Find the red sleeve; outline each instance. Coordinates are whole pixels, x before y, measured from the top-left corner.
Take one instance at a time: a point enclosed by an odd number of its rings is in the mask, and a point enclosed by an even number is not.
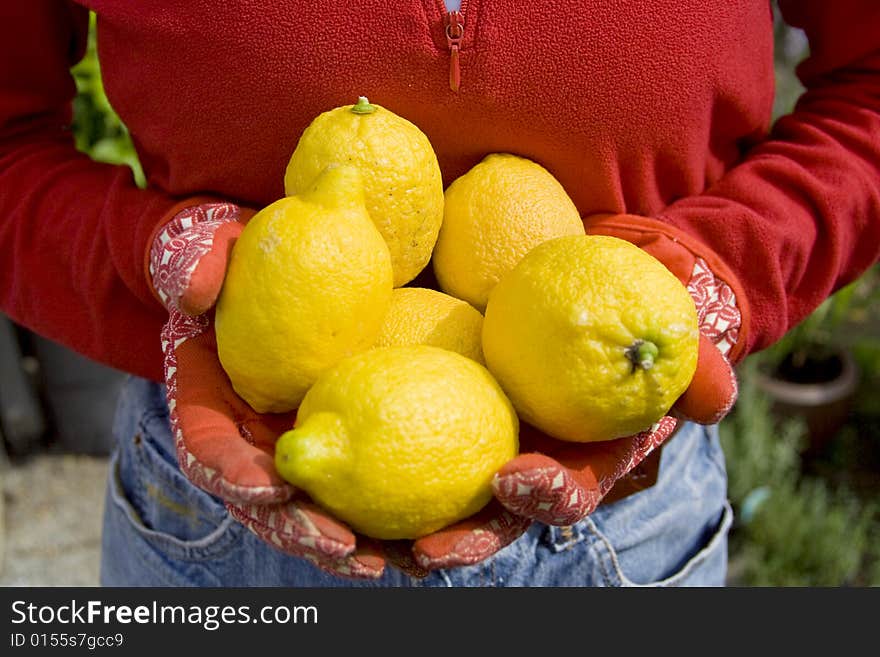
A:
[[[664,210],[659,218],[701,239],[726,260],[746,292],[751,312],[743,355],[770,346],[841,286],[855,279],[880,258],[880,4],[875,0],[842,0],[832,3],[821,0],[779,0],[786,22],[806,31],[811,55],[798,67],[798,76],[806,89],[793,112],[777,121],[768,139],[750,151],[743,161],[703,194],[679,200]]]
[[[73,135],[69,129],[75,86],[69,68],[84,55],[88,26],[87,10],[63,0],[29,0],[0,2],[0,20],[4,33],[0,45],[0,308],[16,322],[96,360],[125,371],[160,380],[162,364],[159,335],[166,313],[153,297],[143,271],[145,248],[155,228],[177,207],[188,203],[137,188],[127,167],[98,164],[75,150]]]

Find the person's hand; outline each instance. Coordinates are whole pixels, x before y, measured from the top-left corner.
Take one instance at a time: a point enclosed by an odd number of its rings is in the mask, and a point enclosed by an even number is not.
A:
[[[158,231],[149,255],[149,274],[156,294],[170,313],[162,333],[167,396],[180,470],[196,485],[224,501],[231,515],[262,539],[287,554],[307,559],[326,572],[349,578],[379,578],[388,562],[414,576],[423,576],[435,568],[470,564],[483,560],[522,534],[531,522],[508,511],[495,502],[475,516],[431,536],[414,541],[382,542],[359,536],[281,479],[274,468],[274,447],[277,437],[294,425],[295,413],[259,414],[235,393],[218,359],[211,311],[222,287],[230,251],[251,212],[226,203],[200,205],[182,211]]]
[[[730,411],[737,397],[737,381],[731,362],[742,330],[746,328],[747,305],[734,276],[718,256],[709,252],[693,239],[673,231],[659,221],[632,215],[599,215],[585,219],[586,233],[610,235],[635,243],[665,264],[686,286],[695,302],[701,334],[697,370],[689,386],[667,415],[649,430],[636,435],[607,441],[582,444],[557,440],[527,425],[522,425],[520,436],[521,453],[501,468],[493,482],[496,499],[506,508],[517,515],[553,525],[571,525],[591,514],[616,482],[636,468],[647,456],[674,433],[680,421],[689,420],[703,424],[716,424]]]

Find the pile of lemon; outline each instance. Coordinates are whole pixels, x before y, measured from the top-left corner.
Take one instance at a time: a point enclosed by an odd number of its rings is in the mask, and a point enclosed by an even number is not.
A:
[[[275,461],[280,474],[358,532],[380,539],[418,538],[474,514],[490,500],[492,476],[518,452],[519,422],[524,421],[563,441],[608,440],[646,429],[665,414],[690,381],[696,366],[698,330],[694,305],[686,289],[663,265],[635,246],[616,238],[586,235],[578,210],[556,178],[538,163],[513,154],[492,153],[444,189],[438,160],[426,135],[410,121],[362,97],[355,104],[334,108],[316,117],[301,136],[284,175],[285,197],[260,210],[249,222],[234,247],[215,316],[218,356],[236,392],[260,413],[298,411],[295,426],[277,440]],[[437,289],[416,283],[434,278]]]

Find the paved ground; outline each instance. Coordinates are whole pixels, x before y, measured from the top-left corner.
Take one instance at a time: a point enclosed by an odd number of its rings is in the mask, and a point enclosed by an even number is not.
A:
[[[0,515],[0,586],[98,586],[100,536],[107,468],[107,458],[73,455],[41,454],[14,465],[0,462],[0,487],[2,494]]]

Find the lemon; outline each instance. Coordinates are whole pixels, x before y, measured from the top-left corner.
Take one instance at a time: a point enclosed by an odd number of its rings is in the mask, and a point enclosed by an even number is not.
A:
[[[254,215],[233,247],[225,281],[217,304],[215,324],[219,359],[236,392],[258,412],[281,412],[294,409],[321,372],[343,358],[373,346],[388,308],[392,289],[392,273],[389,249],[367,214],[359,171],[353,167],[330,167],[317,177],[301,194],[280,199]]]
[[[375,346],[430,345],[451,350],[484,364],[481,342],[482,314],[466,302],[433,289],[414,287],[404,287],[393,290],[389,309],[382,326]]]
[[[296,194],[308,187],[319,173],[329,164],[348,164],[357,167],[362,173],[368,213],[388,245],[391,254],[395,287],[403,285],[413,279],[428,263],[435,243],[443,216],[443,184],[436,155],[426,135],[415,124],[361,96],[357,104],[337,107],[318,115],[303,132],[286,168],[284,184],[286,194]]]
[[[493,153],[450,184],[445,193],[443,219],[433,256],[433,267],[442,290],[450,295],[467,301],[480,311],[484,310],[491,290],[506,273],[510,271],[531,248],[551,238],[567,235],[583,235],[585,231],[578,211],[562,186],[547,170],[535,162],[513,154]]]
[[[522,419],[558,439],[581,442],[612,439],[646,430],[665,415],[689,384],[696,367],[699,338],[696,307],[684,285],[653,256],[626,241],[612,237],[583,235],[554,238],[534,248],[492,291],[485,314],[482,339],[487,365],[508,395]]]
[[[436,347],[419,345],[375,348],[342,361],[322,375],[306,395],[298,412],[295,428],[281,436],[276,444],[275,461],[278,473],[356,531],[378,539],[411,539],[426,535],[479,511],[492,497],[491,480],[498,469],[518,453],[518,420],[513,408],[492,375],[483,366],[459,354]]]

